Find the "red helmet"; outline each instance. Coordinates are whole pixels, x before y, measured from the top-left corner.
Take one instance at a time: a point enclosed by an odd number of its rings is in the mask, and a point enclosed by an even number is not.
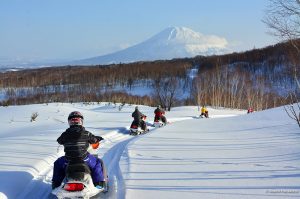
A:
[[[83,116],[80,112],[76,111],[74,111],[70,113],[68,117],[68,122],[70,126],[77,125],[81,126],[83,125],[83,121],[84,117]]]

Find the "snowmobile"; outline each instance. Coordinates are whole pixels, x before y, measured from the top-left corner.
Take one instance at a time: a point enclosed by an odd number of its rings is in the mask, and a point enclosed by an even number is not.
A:
[[[143,130],[141,126],[134,122],[133,121],[130,127],[130,135],[139,135],[147,132],[148,131],[147,127],[146,130]],[[144,121],[144,123],[147,117],[145,116],[143,116],[142,119]]]
[[[201,118],[205,118],[203,117],[208,118],[209,118],[208,113],[208,111],[205,111],[205,113],[203,113],[198,117]]]
[[[166,124],[164,122],[163,123],[161,119],[156,119],[153,124],[154,127],[157,128],[165,126]]]
[[[102,187],[93,185],[93,181],[91,175],[91,171],[87,164],[83,163],[85,162],[79,163],[69,164],[66,169],[66,176],[61,185],[53,190],[52,189],[52,194],[56,196],[59,199],[67,199],[72,198],[77,199],[87,199],[97,195],[102,192],[107,192],[108,190],[108,179],[106,170],[103,162],[100,158],[102,168],[103,170],[103,174],[106,178],[104,182]],[[92,149],[96,149],[99,147],[99,143],[96,143],[91,145]],[[97,153],[92,155],[98,157]]]

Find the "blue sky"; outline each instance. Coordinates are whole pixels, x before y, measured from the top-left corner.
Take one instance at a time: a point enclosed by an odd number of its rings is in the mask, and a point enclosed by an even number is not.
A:
[[[143,0],[20,0],[7,0],[0,3],[0,59],[81,59],[106,54],[143,41],[170,26],[184,26],[202,34],[215,35],[226,38],[234,52],[263,47],[277,42],[275,38],[267,34],[267,26],[261,22],[269,0]]]

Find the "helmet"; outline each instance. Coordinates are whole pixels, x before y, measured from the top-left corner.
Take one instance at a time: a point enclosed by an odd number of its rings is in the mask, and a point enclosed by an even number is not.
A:
[[[138,110],[138,106],[137,107],[136,105],[135,110]]]
[[[157,108],[161,108],[161,106],[159,105],[157,105]]]
[[[70,113],[68,117],[68,122],[70,126],[77,125],[81,126],[83,125],[83,121],[84,117],[83,116],[80,112],[76,111],[74,111]]]

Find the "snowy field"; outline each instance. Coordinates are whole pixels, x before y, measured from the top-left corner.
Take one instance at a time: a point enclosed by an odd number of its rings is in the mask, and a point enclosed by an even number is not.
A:
[[[55,139],[68,127],[67,120],[68,114],[75,110],[82,112],[85,117],[84,125],[88,131],[105,138],[97,152],[103,159],[108,169],[110,184],[109,193],[101,194],[100,198],[132,199],[157,198],[198,198],[215,199],[274,198],[300,198],[300,130],[295,122],[288,117],[282,107],[246,115],[246,111],[208,108],[211,118],[207,119],[197,119],[197,107],[177,107],[166,113],[167,117],[171,123],[165,127],[151,130],[148,134],[136,137],[130,136],[127,131],[132,120],[131,115],[135,106],[125,105],[120,112],[119,106],[105,103],[91,105],[54,103],[46,104],[20,106],[0,107],[0,199],[48,198],[51,191],[51,182],[53,163],[57,157],[63,155],[63,147],[59,147]],[[148,116],[147,121],[150,126],[154,116],[154,107],[139,106],[141,111]],[[35,122],[30,122],[30,117],[35,111],[39,114]]]

